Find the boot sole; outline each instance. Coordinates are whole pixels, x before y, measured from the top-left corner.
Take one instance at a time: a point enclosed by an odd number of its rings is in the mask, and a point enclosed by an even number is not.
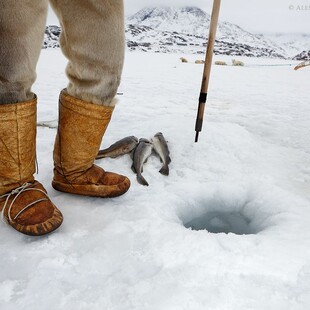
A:
[[[55,209],[53,216],[53,217],[40,224],[28,225],[23,225],[16,223],[9,223],[10,226],[19,232],[26,235],[31,236],[43,236],[49,234],[53,232],[60,227],[63,221],[63,217],[61,213],[58,209]]]
[[[130,182],[128,179],[128,186],[126,181],[122,183],[115,185],[80,185],[74,184],[74,185],[52,181],[52,186],[55,190],[67,193],[85,196],[105,198],[111,198],[120,196],[126,193],[130,186]]]

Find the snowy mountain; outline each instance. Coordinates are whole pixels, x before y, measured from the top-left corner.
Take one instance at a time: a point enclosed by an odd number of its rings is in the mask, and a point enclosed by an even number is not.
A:
[[[169,7],[158,7],[156,8],[146,8],[127,18],[126,25],[126,37],[128,49],[131,50],[171,53],[200,54],[204,55],[210,21],[210,15],[196,7],[171,8]],[[270,35],[266,36],[259,34],[253,34],[248,32],[236,25],[225,21],[220,21],[218,26],[217,37],[215,47],[215,54],[238,56],[283,58],[291,58],[303,51],[310,49],[310,35]],[[59,47],[59,36],[61,29],[57,26],[47,26],[45,33],[43,48],[55,48]]]
[[[291,58],[300,53],[303,51],[309,51],[310,49],[310,34],[300,33],[276,33],[272,34],[264,34],[265,38],[269,39],[279,45],[285,50],[287,55]]]
[[[128,26],[126,31],[127,37],[130,43],[128,47],[132,50],[136,49],[158,51],[162,52],[168,50],[199,53],[205,53],[205,44],[208,33],[208,29],[210,22],[210,15],[196,7],[173,8],[167,7],[161,8],[146,8],[141,10],[127,19]],[[219,22],[215,50],[216,54],[252,56],[261,57],[275,57],[284,58],[286,54],[285,50],[280,47],[269,40],[257,35],[252,34],[235,25],[228,22]]]
[[[206,32],[205,26],[203,23],[210,23],[210,16],[202,10],[198,8],[194,7],[185,7],[180,9],[168,7],[160,7],[154,8],[150,7],[148,8],[144,8],[128,18],[127,21],[130,24],[147,26],[151,28],[159,30],[164,31],[176,32],[185,34],[195,34],[201,36],[205,36]]]
[[[208,34],[208,29],[210,22],[210,15],[197,7],[186,7],[178,9],[176,8],[167,8],[146,8],[141,10],[137,13],[127,19],[128,24],[131,24],[139,26],[146,26],[161,31],[166,31],[174,33],[178,33],[184,35],[194,35],[197,37],[206,38]],[[217,40],[233,43],[245,44],[261,48],[266,47],[274,48],[274,46],[270,46],[270,42],[265,40],[259,36],[249,33],[238,26],[227,22],[219,22],[217,33]]]

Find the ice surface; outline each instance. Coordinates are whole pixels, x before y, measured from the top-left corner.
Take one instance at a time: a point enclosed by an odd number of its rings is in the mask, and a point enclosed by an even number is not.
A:
[[[37,177],[46,187],[53,201],[63,212],[65,219],[60,229],[50,236],[35,238],[23,236],[4,224],[0,226],[0,309],[9,310],[39,309],[144,310],[289,309],[304,310],[310,308],[310,143],[309,126],[310,114],[309,69],[296,72],[289,66],[256,66],[280,64],[284,61],[261,59],[243,59],[247,67],[213,66],[204,126],[198,144],[194,143],[194,127],[203,66],[193,64],[196,56],[129,53],[126,58],[119,102],[102,144],[103,148],[128,135],[149,138],[161,130],[169,142],[172,160],[169,178],[158,173],[161,164],[157,157],[151,157],[144,167],[144,175],[151,185],[147,188],[138,184],[130,168],[131,160],[129,156],[97,161],[103,168],[128,175],[133,185],[127,194],[119,198],[106,200],[74,196],[54,191],[50,185],[53,169],[52,152],[56,128],[38,127],[37,150],[39,169]],[[39,99],[38,122],[54,122],[58,116],[57,107],[58,93],[67,83],[64,72],[66,62],[59,50],[43,50],[38,66],[38,79],[34,87]],[[183,224],[206,214],[216,215],[208,222],[219,229],[232,224],[240,228],[251,227],[251,234],[214,233],[203,230],[186,229]],[[190,59],[188,64],[179,63],[180,56]],[[214,58],[232,63],[226,56]]]

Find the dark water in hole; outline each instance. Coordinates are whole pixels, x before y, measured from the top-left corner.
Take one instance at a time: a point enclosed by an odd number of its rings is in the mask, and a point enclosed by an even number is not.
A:
[[[251,222],[252,221],[240,212],[228,212],[214,211],[210,211],[198,217],[193,219],[188,222],[184,223],[184,226],[193,230],[206,230],[211,233],[233,233],[238,235],[251,234],[255,234],[260,230]]]

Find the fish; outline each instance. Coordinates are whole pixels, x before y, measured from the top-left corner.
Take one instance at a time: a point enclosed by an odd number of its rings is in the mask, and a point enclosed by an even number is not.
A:
[[[96,155],[96,159],[107,158],[105,157],[115,158],[122,155],[129,153],[135,149],[138,144],[138,138],[134,136],[128,136],[116,142],[109,147],[105,149],[99,151],[97,157]]]
[[[164,175],[168,176],[169,174],[169,164],[171,163],[170,152],[166,140],[161,132],[157,132],[152,139],[153,146],[154,152],[158,154],[163,165],[159,172]]]
[[[153,144],[148,140],[144,138],[140,138],[138,146],[135,149],[132,156],[133,160],[133,163],[131,168],[133,172],[137,174],[137,179],[138,183],[145,186],[149,186],[148,182],[145,179],[142,175],[143,171],[143,164],[147,161],[148,157],[152,154],[153,146]]]

